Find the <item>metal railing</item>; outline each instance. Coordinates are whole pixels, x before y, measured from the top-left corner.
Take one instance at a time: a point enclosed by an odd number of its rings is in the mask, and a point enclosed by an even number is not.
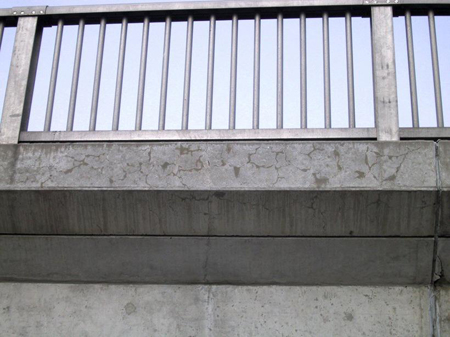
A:
[[[445,129],[434,16],[450,13],[450,1],[378,0],[322,0],[270,1],[249,1],[162,3],[57,7],[37,7],[0,9],[0,44],[4,25],[18,25],[5,99],[0,134],[0,143],[82,141],[181,140],[280,139],[377,139],[383,141],[394,141],[403,138],[450,138],[450,127]],[[370,17],[371,23],[372,62],[374,85],[375,128],[357,128],[355,121],[355,90],[352,33],[352,18],[356,16]],[[419,124],[411,18],[416,13],[427,13],[429,21],[437,121],[437,128],[420,128]],[[283,124],[283,23],[286,18],[299,19],[300,37],[300,96],[300,128],[286,129]],[[324,128],[308,128],[306,37],[306,22],[308,18],[322,18]],[[330,17],[345,18],[346,63],[348,112],[348,128],[332,128],[331,121],[332,107],[330,83]],[[238,26],[241,19],[254,19],[253,92],[252,129],[236,129],[237,66],[238,60]],[[216,21],[231,20],[231,49],[228,130],[212,129],[214,79],[214,66],[216,42]],[[275,19],[277,23],[276,88],[276,129],[260,129],[261,75],[261,22],[265,19]],[[206,81],[205,126],[203,130],[189,130],[189,114],[192,65],[193,26],[196,21],[209,21],[208,60]],[[183,98],[180,108],[181,125],[179,130],[166,130],[166,118],[171,32],[172,22],[187,22]],[[147,112],[144,102],[149,42],[149,25],[154,22],[165,23],[158,130],[142,130],[143,115]],[[99,101],[106,28],[109,23],[121,23],[121,28],[112,124],[111,131],[97,131],[96,125],[99,112]],[[142,34],[136,109],[134,130],[119,130],[128,23],[142,23]],[[85,25],[99,24],[98,44],[90,114],[89,131],[74,131],[74,126]],[[51,131],[63,31],[66,25],[77,25],[78,29],[66,126],[66,131]],[[43,28],[53,25],[57,26],[44,126],[42,131],[32,132],[28,130]],[[393,18],[399,15],[405,15],[407,38],[413,128],[399,128]]]

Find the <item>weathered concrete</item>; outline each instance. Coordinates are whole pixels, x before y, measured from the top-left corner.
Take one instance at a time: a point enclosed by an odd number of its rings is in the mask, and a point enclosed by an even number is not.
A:
[[[144,283],[202,283],[225,284],[360,285],[393,285],[428,284],[431,280],[431,271],[433,247],[433,239],[419,238],[243,238],[215,237],[109,237],[25,236],[0,236],[0,280],[7,281],[99,282]]]
[[[440,180],[441,190],[441,221],[439,234],[442,236],[450,236],[450,141],[440,141],[438,145],[439,151]]]
[[[143,285],[122,286],[118,285],[9,284],[0,282],[0,335],[5,336],[179,336],[215,337],[224,336],[359,336],[430,336],[428,312],[428,287],[295,287],[197,286]]]
[[[438,268],[437,272],[440,276],[439,283],[450,283],[450,238],[439,238],[438,243],[438,248],[437,255],[438,259],[437,263]]]
[[[47,191],[0,191],[0,233],[17,234],[56,234],[101,235],[105,234],[124,235],[202,235],[245,236],[434,236],[436,192],[426,191],[227,191],[222,192],[194,191]]]
[[[404,142],[264,142],[220,143],[128,143],[74,144],[38,144],[0,145],[0,190],[16,189],[94,189],[231,190],[370,190],[436,190],[435,152],[434,143],[429,141]]]
[[[438,310],[437,311],[439,328],[440,336],[450,336],[450,286],[439,286],[436,291],[437,295],[436,294],[437,306]]]
[[[209,143],[31,144],[0,146],[0,217],[5,219],[0,225],[0,233],[27,234],[112,234],[271,236],[433,236],[435,223],[434,205],[437,197],[434,142],[271,142]]]

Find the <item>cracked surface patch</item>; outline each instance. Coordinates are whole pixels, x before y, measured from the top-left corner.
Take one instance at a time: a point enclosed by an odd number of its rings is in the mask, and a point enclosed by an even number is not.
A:
[[[231,143],[146,143],[64,144],[6,145],[0,147],[0,156],[5,159],[0,166],[0,189],[43,189],[66,188],[89,189],[93,188],[112,189],[179,189],[183,190],[258,189],[278,190],[283,189],[399,189],[431,189],[435,187],[435,175],[433,142],[253,142]]]

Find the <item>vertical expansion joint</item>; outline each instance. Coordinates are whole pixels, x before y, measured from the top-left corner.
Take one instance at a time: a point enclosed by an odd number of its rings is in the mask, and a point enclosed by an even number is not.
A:
[[[116,85],[114,105],[113,118],[112,128],[114,132],[119,129],[120,113],[123,81],[126,47],[128,21],[128,20],[125,16],[122,20],[121,34],[120,37],[119,53],[117,71]]]
[[[260,65],[261,39],[261,18],[260,14],[256,14],[254,24],[254,58],[253,81],[253,123],[252,125],[253,129],[259,129],[260,107]]]
[[[102,18],[100,24],[98,43],[97,52],[95,73],[94,78],[93,95],[91,109],[90,123],[89,130],[91,131],[95,131],[96,126],[99,96],[101,77],[103,58],[106,28],[106,18]]]
[[[67,122],[66,131],[72,131],[73,129],[75,113],[77,96],[78,86],[80,71],[82,51],[84,35],[85,21],[82,17],[79,22],[77,41],[75,55],[73,71],[72,80],[71,90],[69,104],[68,118]]]
[[[214,15],[211,15],[210,19],[209,32],[208,60],[207,77],[207,85],[206,104],[206,108],[205,129],[210,130],[212,127],[212,118],[213,96],[214,69],[215,38],[216,20]]]
[[[410,92],[411,100],[412,120],[412,124],[414,128],[419,128],[418,104],[417,89],[416,81],[415,62],[414,53],[413,38],[413,34],[411,18],[411,14],[410,10],[405,10],[405,21],[407,40],[407,46],[408,62],[409,72]]]
[[[50,131],[53,111],[56,88],[58,72],[62,41],[64,24],[64,22],[61,18],[59,21],[58,19],[57,31],[55,41],[53,60],[51,74],[48,97],[46,113],[44,127],[44,131]]]
[[[279,13],[277,16],[277,125],[277,129],[283,129],[283,14]]]
[[[430,36],[432,59],[433,74],[435,95],[435,100],[437,119],[437,127],[444,127],[442,100],[441,88],[440,79],[439,62],[438,57],[438,50],[436,34],[435,19],[433,10],[429,10],[428,15]]]
[[[149,18],[148,16],[144,18],[141,48],[140,68],[139,73],[138,93],[137,104],[136,119],[135,126],[135,130],[142,130],[143,109],[144,105],[145,85],[146,75],[147,59],[148,49],[149,25]]]
[[[159,124],[159,130],[164,130],[165,127],[167,96],[168,83],[169,63],[170,50],[171,30],[171,25],[172,21],[170,16],[167,16],[165,23],[164,43],[163,62],[162,68],[161,91],[160,101]]]
[[[188,18],[186,40],[186,48],[185,63],[184,86],[183,100],[182,119],[182,129],[187,131],[189,120],[189,111],[190,91],[191,77],[192,59],[193,37],[193,27],[194,29],[193,17],[191,14]]]
[[[307,128],[307,65],[306,42],[306,14],[301,12],[300,17],[300,78],[300,87],[301,105],[300,109],[301,121],[301,128]]]
[[[232,29],[231,52],[230,80],[230,95],[229,118],[229,129],[235,129],[236,113],[236,104],[237,82],[237,59],[238,37],[238,18],[237,14],[234,14],[232,20]]]

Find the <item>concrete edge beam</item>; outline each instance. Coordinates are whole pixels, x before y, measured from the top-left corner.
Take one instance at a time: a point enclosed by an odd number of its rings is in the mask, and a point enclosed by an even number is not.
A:
[[[420,236],[434,237],[435,217],[436,191],[217,191],[135,191],[101,190],[79,191],[75,190],[25,191],[0,191],[0,234],[80,235],[150,235],[217,236]]]
[[[205,237],[94,237],[40,236],[0,236],[0,281],[134,283],[187,284],[191,283],[212,284],[234,284],[261,285],[265,284],[288,285],[405,285],[430,284],[433,249],[433,239],[419,238],[231,238]]]
[[[249,142],[133,143],[91,143],[63,144],[59,143],[6,145],[0,145],[0,190],[66,189],[175,190],[383,190],[436,190],[435,143],[430,141],[377,142],[373,141],[310,142],[289,141],[255,141]]]

